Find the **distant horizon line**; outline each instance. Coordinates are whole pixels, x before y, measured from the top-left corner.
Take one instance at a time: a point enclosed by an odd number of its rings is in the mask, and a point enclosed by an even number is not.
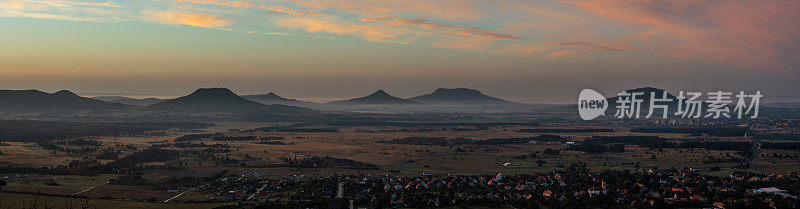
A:
[[[92,97],[111,96],[116,96],[127,97],[137,99],[155,98],[160,99],[172,99],[190,94],[192,91],[184,93],[136,93],[114,92],[74,92],[83,97],[94,98]],[[245,93],[235,93],[240,96],[248,95],[267,94],[272,92],[282,97],[286,98],[319,103],[325,103],[334,101],[338,101],[356,98],[361,96],[349,97],[286,97],[274,91],[269,91],[265,92]],[[800,98],[784,95],[771,95],[763,101],[766,103],[793,103],[800,102]],[[577,101],[569,100],[534,101],[534,102],[527,101],[523,102],[497,97],[504,100],[526,104],[539,104],[566,105],[573,104]],[[457,87],[455,88],[443,88],[446,89],[458,89],[460,88],[476,90],[482,92],[481,90],[467,87]],[[46,92],[48,91],[37,89],[3,89],[6,90],[36,90]],[[220,88],[231,89],[224,87],[199,87],[196,89],[207,88]],[[422,92],[422,95],[432,93],[432,91]],[[59,89],[62,90],[66,90],[73,91],[68,89]],[[631,90],[636,88],[627,88]],[[52,91],[57,93],[58,90]],[[662,88],[652,87],[655,88],[660,89]],[[405,97],[399,97],[406,99]]]
[[[109,92],[77,92],[76,94],[86,97],[115,96],[120,96],[138,99],[154,98],[161,99],[173,99],[179,97],[189,95],[187,94],[155,93],[131,93]],[[249,95],[253,95],[273,93],[285,98],[318,103],[324,103],[345,100],[356,98],[359,96],[353,97],[286,97],[273,91],[257,93],[238,93],[234,91],[238,96]],[[562,101],[554,102],[550,101],[546,102],[522,102],[509,100],[504,98],[499,98],[508,101],[526,104],[551,104],[555,105],[568,104],[572,104],[574,101]],[[434,91],[438,89],[469,89],[478,91],[483,94],[481,90],[472,88],[462,87],[455,88],[436,88]],[[218,88],[231,89],[224,87],[201,87],[196,89],[211,88]],[[379,89],[375,91],[387,91],[383,89]],[[409,98],[401,97],[400,98],[408,99]],[[421,93],[423,95],[429,93]]]
[[[81,96],[91,98],[105,96],[116,96],[127,97],[137,99],[155,98],[160,99],[172,99],[183,96],[187,96],[184,94],[170,94],[164,93],[156,94],[134,93],[130,94],[122,93],[100,93],[84,92],[82,93],[75,93]],[[322,103],[341,100],[350,99],[346,97],[284,97],[286,98],[312,102],[318,103]],[[236,94],[240,96],[245,95],[252,95],[250,94]]]

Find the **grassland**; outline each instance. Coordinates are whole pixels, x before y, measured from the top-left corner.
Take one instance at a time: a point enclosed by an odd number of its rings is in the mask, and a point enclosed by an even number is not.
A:
[[[93,176],[67,175],[17,175],[7,174],[9,184],[2,189],[8,191],[62,195],[73,195],[92,198],[133,199],[132,207],[147,206],[158,208],[162,204],[136,202],[150,200],[162,201],[177,195],[152,185],[164,184],[168,179],[186,177],[202,178],[224,170],[238,174],[250,171],[267,172],[269,178],[279,179],[291,174],[322,177],[334,174],[371,174],[418,175],[424,173],[447,174],[522,174],[534,172],[546,172],[574,167],[584,167],[593,171],[600,171],[609,169],[628,170],[658,168],[709,167],[721,167],[722,171],[712,171],[708,175],[725,176],[742,164],[745,157],[735,151],[683,148],[656,149],[626,144],[623,152],[611,152],[592,154],[581,151],[568,150],[566,141],[579,143],[594,136],[657,136],[670,139],[690,139],[699,137],[684,134],[664,133],[634,133],[623,127],[614,127],[614,132],[597,132],[556,133],[567,140],[555,143],[477,144],[473,143],[438,145],[420,145],[388,143],[395,139],[410,137],[443,137],[449,139],[463,138],[478,141],[502,138],[536,137],[542,134],[517,131],[527,127],[511,125],[492,126],[487,129],[433,129],[422,131],[402,130],[396,127],[336,127],[339,132],[249,132],[245,130],[268,126],[287,125],[291,123],[259,123],[229,122],[201,129],[183,130],[176,129],[164,131],[164,135],[111,137],[107,136],[91,137],[103,144],[97,149],[128,146],[138,149],[120,151],[120,157],[157,145],[169,150],[195,152],[208,148],[202,147],[181,148],[170,145],[176,137],[188,134],[217,133],[227,136],[251,136],[274,139],[282,144],[263,144],[256,140],[232,141],[219,141],[211,139],[201,139],[190,142],[211,145],[224,145],[228,151],[215,153],[215,157],[233,159],[237,163],[222,163],[217,159],[205,159],[189,154],[164,162],[151,162],[147,164],[181,169],[145,169],[140,172],[148,185],[114,185],[106,182],[119,176],[108,174]],[[33,167],[67,165],[73,160],[78,160],[88,156],[69,152],[46,150],[31,142],[10,142],[5,146],[0,146],[0,165],[23,165]],[[286,158],[299,159],[314,156],[331,156],[379,166],[379,170],[351,169],[332,167],[304,167],[274,166],[285,163]],[[794,156],[800,152],[791,150],[761,150],[765,154],[757,163],[755,172],[783,172],[800,171],[798,158],[773,157],[774,153]],[[190,192],[174,200],[179,202],[206,201],[212,197],[208,194]],[[557,128],[608,128],[603,126],[588,126],[577,124],[562,126]],[[748,140],[740,137],[729,137],[723,140],[744,141]],[[547,154],[546,150],[556,150],[559,154]],[[310,128],[331,128],[326,126],[313,126]],[[106,163],[112,160],[102,160]]]

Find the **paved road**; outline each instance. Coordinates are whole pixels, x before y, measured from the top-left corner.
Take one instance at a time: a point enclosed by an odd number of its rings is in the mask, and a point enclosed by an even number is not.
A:
[[[90,187],[84,190],[74,193],[73,195],[78,195],[85,192],[95,188],[93,185],[92,187]]]
[[[760,141],[754,138],[752,141],[753,141],[753,153],[752,158],[750,162],[749,169],[754,169],[755,167],[756,162],[759,155],[759,151],[761,147]],[[745,136],[746,138],[746,135]]]
[[[189,191],[188,189],[180,193],[175,196],[164,201],[165,203],[175,199],[188,192]]]
[[[337,198],[343,198],[344,196],[344,182],[339,182],[337,192]]]
[[[261,191],[269,184],[267,183],[266,182],[263,186],[258,189],[252,194],[246,199],[249,200],[251,199]]]

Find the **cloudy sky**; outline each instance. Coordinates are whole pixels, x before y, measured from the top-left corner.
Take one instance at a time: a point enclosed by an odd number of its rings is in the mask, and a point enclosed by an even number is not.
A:
[[[761,90],[770,101],[800,101],[800,2],[796,0],[608,0],[604,1],[584,0],[276,0],[0,0],[0,89],[38,89],[49,91],[68,89],[86,95],[116,94],[169,96],[185,94],[199,87],[227,87],[241,94],[275,92],[283,96],[318,100],[361,96],[381,88],[396,96],[407,97],[429,92],[439,87],[465,87],[479,89],[488,94],[521,102],[563,103],[573,101],[581,88],[593,88],[610,95],[626,88],[652,86],[671,90]]]

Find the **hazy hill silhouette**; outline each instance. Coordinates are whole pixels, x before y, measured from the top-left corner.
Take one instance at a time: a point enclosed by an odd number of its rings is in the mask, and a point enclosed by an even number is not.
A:
[[[127,109],[125,105],[119,103],[115,103],[82,97],[68,90],[62,90],[51,94],[37,90],[0,90],[0,111],[64,111],[87,110],[99,110],[122,109]]]
[[[228,89],[224,88],[200,88],[189,95],[164,101],[147,106],[147,110],[172,111],[189,111],[212,112],[248,112],[252,111],[256,112],[281,113],[292,113],[296,114],[307,113],[316,113],[317,111],[311,109],[285,105],[267,105],[245,99],[237,95]]]
[[[672,100],[672,102],[655,102],[655,105],[668,105],[668,110],[667,117],[675,117],[674,113],[678,110],[679,101],[675,95],[662,89],[650,87],[642,87],[644,88],[639,88],[624,90],[629,93],[645,93],[642,95],[636,97],[642,100],[640,108],[640,118],[644,118],[648,114],[651,100],[651,94],[654,93],[655,99],[663,99],[663,93],[667,92],[666,98]],[[606,111],[606,116],[614,117],[617,110],[619,96],[616,96],[607,98],[608,104],[609,105]],[[701,92],[704,94],[696,100],[702,101],[700,109],[701,118],[705,116],[707,107],[709,103],[703,102],[708,98],[706,92]],[[662,110],[656,108],[652,117],[660,118],[662,115]],[[686,108],[687,104],[684,100],[682,108]],[[683,95],[688,99],[689,95]]]
[[[139,106],[145,106],[161,102],[167,100],[165,99],[151,98],[147,98],[139,99],[127,97],[119,96],[100,96],[91,98],[95,99],[110,102],[114,102],[128,105]]]
[[[641,96],[638,96],[639,99],[643,99],[645,101],[641,103],[643,104],[647,104],[649,105],[651,93],[655,93],[656,100],[657,99],[661,99],[662,97],[662,93],[667,91],[664,91],[666,90],[650,87],[642,87],[644,88],[639,88],[624,90],[625,91],[629,93],[645,93]],[[609,97],[608,100],[612,103],[610,104],[615,104],[616,102],[619,98],[619,96],[615,96],[613,97]],[[677,101],[677,97],[668,92],[667,93],[667,98],[672,100]],[[622,91],[618,92],[619,93]]]
[[[309,105],[318,104],[312,102],[302,101],[294,99],[285,98],[278,95],[273,92],[266,94],[246,95],[240,96],[243,98],[252,101],[258,102],[264,104],[274,104],[295,105]]]
[[[406,105],[423,104],[423,103],[415,101],[404,99],[390,95],[383,90],[379,90],[367,96],[347,100],[330,102],[325,104],[342,105]]]
[[[456,88],[452,89],[444,88],[440,88],[431,93],[410,98],[408,99],[411,100],[431,104],[465,105],[487,105],[510,104],[520,104],[486,95],[477,90],[465,88]]]

